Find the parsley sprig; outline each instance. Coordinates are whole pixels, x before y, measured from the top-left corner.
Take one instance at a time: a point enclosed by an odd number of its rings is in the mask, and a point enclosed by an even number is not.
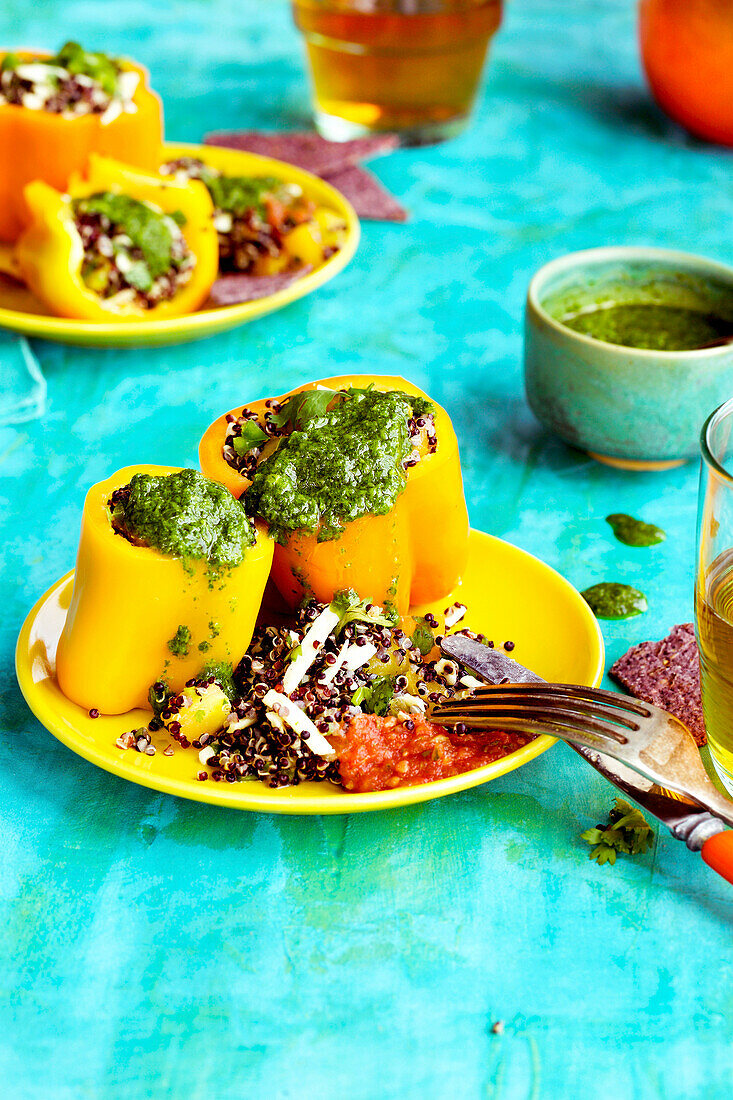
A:
[[[582,838],[593,846],[588,858],[596,860],[600,866],[607,862],[614,865],[618,851],[628,855],[633,855],[645,852],[651,844],[654,836],[651,828],[640,811],[621,798],[616,798],[608,816],[608,821],[605,826],[601,824],[582,833]]]

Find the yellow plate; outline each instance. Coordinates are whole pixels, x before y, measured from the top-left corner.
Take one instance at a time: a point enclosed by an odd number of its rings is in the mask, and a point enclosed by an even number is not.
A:
[[[69,344],[99,347],[149,347],[188,341],[213,335],[237,326],[280,308],[310,293],[327,282],[343,269],[353,256],[360,237],[359,221],[350,203],[327,182],[297,167],[259,155],[220,148],[195,145],[165,144],[165,159],[175,159],[182,156],[195,156],[228,173],[241,175],[264,174],[299,184],[307,196],[319,205],[340,214],[346,223],[346,235],[342,248],[319,267],[282,290],[260,300],[229,306],[204,309],[180,318],[134,323],[98,323],[60,318],[49,315],[46,309],[24,285],[0,274],[0,326],[27,336],[46,338]],[[0,245],[0,271],[12,269],[11,251],[7,245]]]
[[[512,754],[479,769],[424,785],[370,793],[347,793],[331,784],[309,784],[272,790],[254,779],[234,784],[197,781],[198,761],[196,751],[176,748],[171,758],[158,751],[154,757],[116,748],[115,739],[124,731],[146,725],[150,714],[139,710],[122,716],[89,719],[87,712],[63,697],[54,679],[55,652],[71,596],[73,573],[67,574],[43,596],[30,613],[20,633],[16,653],[16,669],[21,690],[35,716],[56,737],[83,758],[119,776],[145,786],[196,800],[242,809],[294,814],[324,814],[377,810],[429,800],[481,784],[527,763],[551,746],[555,740],[543,735]],[[472,531],[468,564],[462,584],[438,606],[420,608],[419,613],[442,610],[457,599],[469,607],[464,623],[500,644],[511,638],[516,644],[513,656],[549,680],[597,686],[604,672],[604,646],[598,623],[581,595],[557,572],[528,553],[489,535]],[[171,739],[156,735],[159,749]]]

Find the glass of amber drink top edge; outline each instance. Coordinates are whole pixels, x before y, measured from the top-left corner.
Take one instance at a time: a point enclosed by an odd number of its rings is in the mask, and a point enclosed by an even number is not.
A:
[[[326,138],[339,141],[378,132],[397,132],[405,144],[421,144],[443,140],[460,132],[466,125],[477,92],[489,42],[501,22],[503,0],[293,0],[294,21],[304,36],[311,75],[316,129]]]
[[[698,516],[698,555],[695,591],[695,620],[700,659],[701,684],[704,716],[712,762],[724,786],[733,796],[733,399],[729,399],[708,417],[701,434],[702,459]]]

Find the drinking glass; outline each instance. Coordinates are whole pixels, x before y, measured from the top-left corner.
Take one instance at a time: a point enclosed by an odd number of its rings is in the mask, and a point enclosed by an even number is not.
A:
[[[490,38],[501,24],[502,0],[293,0],[294,19],[305,38],[311,72],[316,127],[324,137],[338,141],[381,131],[397,131],[406,145],[440,140],[457,134],[466,124],[476,94]]]
[[[700,654],[701,681],[704,716],[711,756],[718,775],[729,792],[733,793],[733,399],[729,399],[707,419],[701,435],[702,462],[698,518],[698,558],[695,597],[696,632]]]

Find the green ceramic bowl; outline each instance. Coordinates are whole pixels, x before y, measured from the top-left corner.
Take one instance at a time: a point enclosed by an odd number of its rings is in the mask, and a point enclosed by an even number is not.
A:
[[[604,247],[566,255],[543,266],[530,282],[526,310],[525,347],[525,382],[528,401],[537,418],[566,441],[605,462],[626,468],[661,469],[697,456],[700,428],[711,411],[733,394],[733,345],[685,351],[644,350],[607,343],[567,327],[560,320],[599,304],[667,304],[714,314],[733,324],[733,268],[688,253],[641,247]]]

